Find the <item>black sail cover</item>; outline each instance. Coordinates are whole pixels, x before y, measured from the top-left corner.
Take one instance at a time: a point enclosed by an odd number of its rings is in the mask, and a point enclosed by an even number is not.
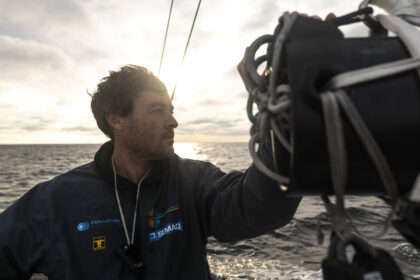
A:
[[[291,177],[291,194],[306,194],[333,193],[332,188],[325,128],[319,94],[326,89],[327,82],[336,74],[411,57],[400,38],[389,37],[345,38],[339,29],[332,23],[304,17],[298,17],[290,33],[282,55],[282,68],[286,70],[292,93],[292,156],[284,150],[279,165],[281,171]],[[400,194],[408,193],[412,187],[416,177],[420,172],[420,90],[419,75],[413,70],[392,76],[344,88],[360,114],[385,156],[396,179]],[[384,187],[375,168],[364,147],[346,117],[342,114],[347,153],[348,171],[346,193],[367,195],[384,193]]]

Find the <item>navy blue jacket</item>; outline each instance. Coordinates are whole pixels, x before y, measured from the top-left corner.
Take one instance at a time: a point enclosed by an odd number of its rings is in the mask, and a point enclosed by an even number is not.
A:
[[[144,269],[140,279],[211,279],[205,248],[208,236],[213,236],[222,242],[239,240],[258,236],[288,223],[293,216],[301,199],[295,198],[286,198],[280,190],[277,184],[263,175],[252,165],[245,173],[233,172],[226,174],[208,162],[182,159],[175,155],[168,160],[156,162],[151,176],[142,183],[135,239],[135,252],[144,261]],[[37,185],[7,209],[0,216],[0,279],[29,279],[33,272],[42,272],[52,280],[114,279],[136,279],[135,275],[117,258],[117,251],[126,241],[115,195],[110,159],[113,148],[112,143],[108,142],[102,146],[95,156],[95,161],[74,169],[51,180]],[[137,185],[119,176],[118,187],[129,235],[131,233]]]

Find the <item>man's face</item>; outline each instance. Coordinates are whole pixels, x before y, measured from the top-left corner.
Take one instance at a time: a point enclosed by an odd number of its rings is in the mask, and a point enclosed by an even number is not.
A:
[[[156,160],[166,158],[174,153],[173,145],[174,141],[174,129],[179,125],[173,115],[173,107],[168,95],[152,91],[143,91],[134,99],[133,110],[128,116],[124,118],[124,128],[122,132],[122,143],[138,158],[149,160]]]

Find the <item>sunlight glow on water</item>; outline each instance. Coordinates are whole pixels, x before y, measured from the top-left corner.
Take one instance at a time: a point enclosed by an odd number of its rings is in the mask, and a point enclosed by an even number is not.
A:
[[[175,153],[179,155],[181,158],[185,158],[197,160],[207,160],[207,157],[203,155],[199,155],[197,151],[198,147],[196,143],[174,143],[174,147]]]

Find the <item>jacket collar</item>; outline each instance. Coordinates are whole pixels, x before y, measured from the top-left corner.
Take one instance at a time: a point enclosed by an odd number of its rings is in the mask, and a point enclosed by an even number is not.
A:
[[[114,184],[113,171],[112,167],[111,158],[114,149],[114,145],[112,141],[108,141],[102,145],[96,153],[94,159],[95,164],[99,174],[105,181],[112,185]],[[164,175],[168,171],[169,165],[169,159],[165,159],[153,162],[153,167],[151,175],[146,181],[151,181],[159,178]]]

